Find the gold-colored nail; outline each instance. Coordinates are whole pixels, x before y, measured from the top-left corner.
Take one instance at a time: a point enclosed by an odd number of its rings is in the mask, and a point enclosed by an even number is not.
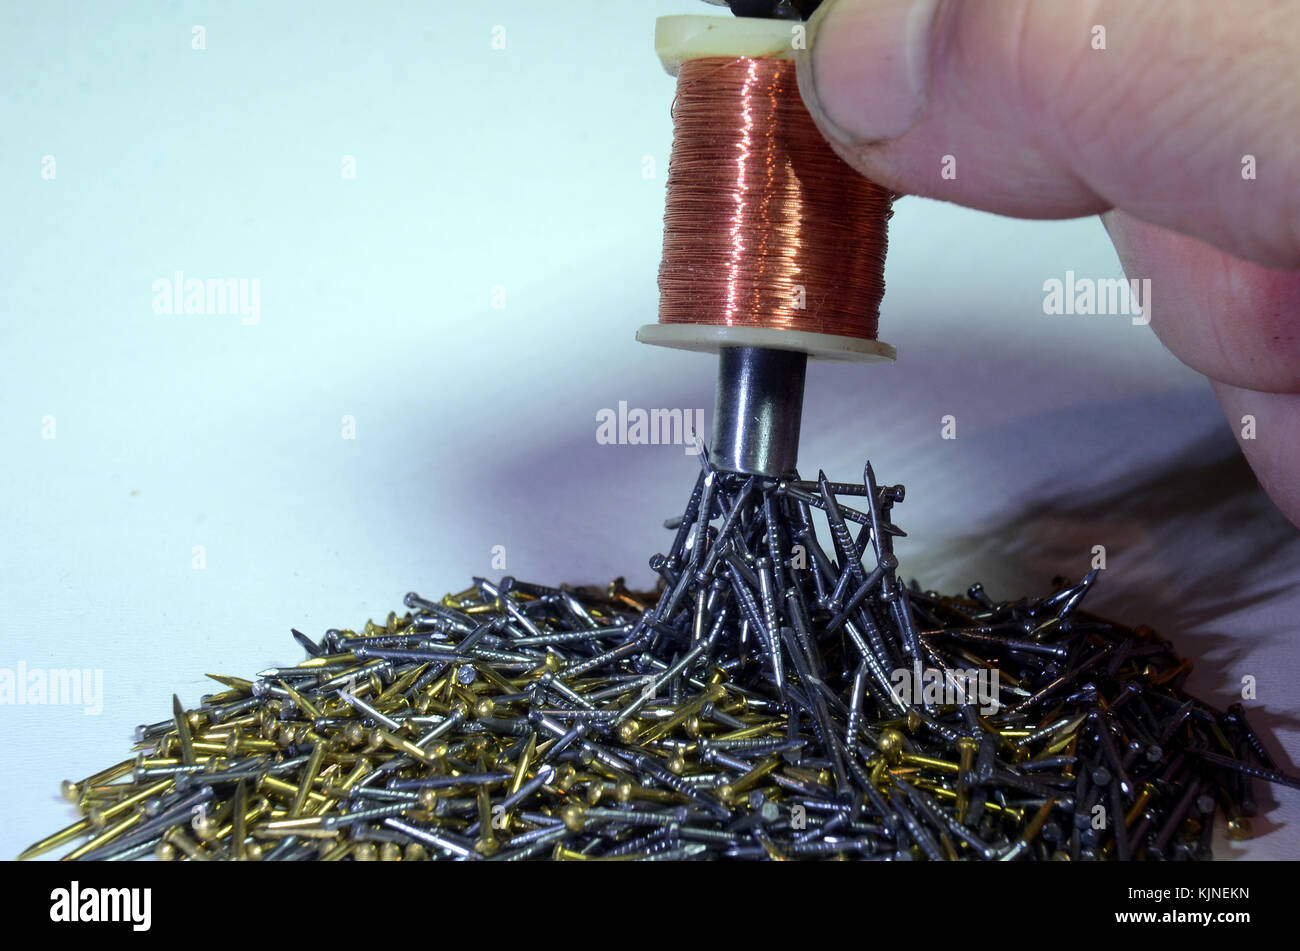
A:
[[[178,738],[179,738],[183,762],[187,765],[196,765],[191,728],[186,712],[177,695],[173,694],[173,714]]]
[[[245,857],[246,820],[247,804],[247,784],[242,780],[237,783],[234,800],[234,814],[231,833],[232,839],[232,855],[235,860],[242,861]]]
[[[172,785],[174,780],[170,776],[141,788],[133,794],[117,802],[103,808],[91,808],[88,813],[88,818],[98,828],[103,828],[119,816],[124,814],[138,804],[149,798],[161,793]]]
[[[516,766],[508,787],[507,795],[512,796],[517,793],[522,785],[531,766],[535,755],[537,744],[537,734],[534,730],[530,734]]]
[[[35,843],[18,855],[16,860],[20,861],[38,856],[84,835],[90,834],[94,829],[90,818],[83,818]]]
[[[76,849],[62,857],[61,861],[72,861],[117,838],[143,821],[143,813],[137,811],[109,826]]]
[[[85,788],[106,784],[131,772],[136,764],[134,758],[123,761],[85,778],[79,783],[66,780],[61,784],[62,793],[69,802],[78,802]]]
[[[780,755],[774,755],[761,760],[734,782],[720,786],[717,790],[717,795],[724,803],[733,804],[742,798],[763,778],[779,767],[781,760]]]
[[[314,746],[308,760],[305,770],[295,793],[290,812],[291,818],[300,816],[323,760],[326,749],[325,741],[318,739]]]
[[[965,823],[969,804],[969,783],[973,773],[975,758],[979,748],[979,741],[971,737],[961,737],[958,742],[960,760],[958,778],[956,789],[956,805],[958,822]]]
[[[178,827],[173,827],[164,834],[163,841],[168,844],[183,852],[193,861],[209,861],[212,857],[196,843],[192,840]]]

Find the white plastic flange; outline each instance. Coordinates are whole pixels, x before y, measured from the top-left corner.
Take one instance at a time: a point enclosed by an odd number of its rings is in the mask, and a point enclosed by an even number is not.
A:
[[[675,77],[684,61],[721,56],[785,59],[793,58],[795,31],[804,25],[783,20],[694,15],[682,15],[657,18],[654,47],[666,71]],[[891,345],[876,340],[810,332],[741,326],[693,324],[652,324],[641,327],[635,336],[639,342],[684,350],[715,353],[723,346],[754,347],[802,352],[816,359],[845,362],[894,362],[897,350]]]
[[[801,352],[813,358],[828,361],[870,363],[895,361],[896,349],[891,345],[877,340],[811,332],[743,326],[692,324],[647,324],[636,332],[636,339],[643,343],[690,351],[716,353],[722,347],[754,347]]]
[[[666,71],[675,77],[684,61],[709,57],[792,58],[794,50],[795,30],[803,30],[804,24],[786,20],[696,15],[678,15],[657,18],[655,33],[655,49]]]

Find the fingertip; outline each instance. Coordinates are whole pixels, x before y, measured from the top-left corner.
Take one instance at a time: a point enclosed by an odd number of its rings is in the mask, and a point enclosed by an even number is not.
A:
[[[896,138],[914,126],[923,112],[929,64],[930,34],[939,0],[825,0],[808,23],[806,48],[795,52],[800,88],[807,106],[829,139],[849,148]]]
[[[1240,447],[1265,492],[1286,518],[1300,528],[1300,480],[1295,479],[1294,474],[1300,467],[1300,394],[1259,392],[1212,380],[1212,385]]]
[[[1004,214],[1040,218],[1088,214],[1106,207],[1050,148],[1018,101],[1002,38],[1015,32],[1019,5],[959,0],[826,0],[808,22],[806,49],[794,51],[799,85],[806,106],[836,153],[850,166],[885,187]]]

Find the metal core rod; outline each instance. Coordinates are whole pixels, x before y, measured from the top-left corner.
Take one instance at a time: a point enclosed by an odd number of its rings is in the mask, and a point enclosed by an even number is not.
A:
[[[754,347],[724,347],[719,350],[719,366],[716,390],[711,459],[715,467],[727,471],[777,478],[789,475],[796,469],[807,358],[805,353]]]

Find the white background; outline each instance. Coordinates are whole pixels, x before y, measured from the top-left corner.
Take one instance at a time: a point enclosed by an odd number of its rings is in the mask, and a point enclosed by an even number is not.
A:
[[[682,509],[698,464],[678,447],[597,445],[594,417],[605,406],[712,408],[713,358],[635,344],[636,327],[654,321],[673,84],[652,53],[654,15],[717,12],[694,0],[606,3],[62,3],[45,0],[0,8],[0,642],[0,667],[102,668],[105,695],[99,716],[69,706],[0,706],[0,857],[73,820],[57,786],[126,757],[134,725],[168,716],[173,691],[189,705],[216,688],[204,672],[246,675],[302,656],[288,635],[383,618],[411,588],[434,597],[493,571],[491,546],[505,545],[508,573],[544,583],[653,580],[646,559],[668,542],[660,521]],[[1098,222],[1018,223],[909,197],[896,205],[880,333],[901,355],[892,367],[810,366],[801,461],[806,472],[856,479],[869,455],[882,481],[907,484],[898,549],[904,574],[948,592],[980,579],[996,598],[1044,592],[1055,574],[1082,576],[1093,544],[1106,544],[1109,564],[1088,606],[1132,625],[1148,622],[1195,659],[1194,691],[1222,707],[1248,674],[1258,678],[1256,720],[1287,767],[1300,759],[1296,646],[1298,536],[1259,492],[1205,383],[1125,318],[1045,317],[1042,283],[1053,276],[1119,277],[1119,266]],[[237,316],[157,316],[151,284],[180,270],[190,277],[259,279],[260,322],[246,327]],[[1262,790],[1256,840],[1219,848],[1220,856],[1296,857],[1300,852],[1300,792]],[[958,439],[939,439],[942,415],[957,416]],[[193,25],[206,26],[206,50],[191,49]],[[341,176],[343,155],[356,156],[356,180]],[[506,27],[506,49],[491,49],[493,26]],[[505,309],[490,307],[493,285],[506,287]],[[40,177],[45,155],[55,156],[57,178]],[[45,416],[56,417],[56,439],[41,438]],[[195,545],[206,550],[206,569],[191,567]],[[356,418],[356,439],[341,438],[347,415]]]

